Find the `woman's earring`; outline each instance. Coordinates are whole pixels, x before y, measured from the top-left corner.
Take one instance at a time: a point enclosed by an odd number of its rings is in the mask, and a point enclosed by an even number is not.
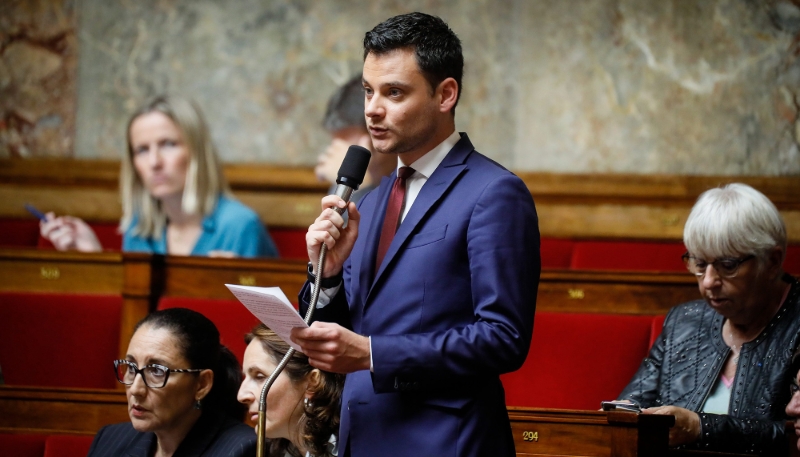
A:
[[[194,407],[196,410],[200,410],[202,409],[202,405],[200,400],[197,400],[194,406]]]
[[[304,400],[304,407],[306,408],[313,407],[313,403],[310,402],[308,397],[305,397]]]

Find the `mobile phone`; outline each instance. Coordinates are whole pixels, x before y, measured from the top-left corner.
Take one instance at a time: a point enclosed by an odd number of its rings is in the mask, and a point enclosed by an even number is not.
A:
[[[625,401],[602,401],[601,404],[603,411],[628,411],[637,413],[641,413],[641,407],[636,403]]]
[[[24,206],[25,206],[26,210],[36,217],[40,220],[45,222],[47,221],[47,217],[41,212],[31,205],[26,203]]]

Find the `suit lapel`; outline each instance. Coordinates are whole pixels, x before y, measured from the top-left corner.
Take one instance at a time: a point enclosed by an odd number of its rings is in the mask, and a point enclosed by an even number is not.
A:
[[[453,186],[457,179],[467,168],[465,162],[467,157],[474,149],[466,134],[462,134],[462,138],[452,149],[423,186],[408,213],[398,229],[387,252],[382,265],[369,289],[370,293],[392,263],[400,250],[406,243],[419,224],[431,212],[434,205],[441,200],[448,190]],[[385,197],[381,192],[382,201],[381,222],[387,205],[388,195],[388,190]],[[377,237],[380,236],[380,223],[375,225],[373,221],[373,227],[377,225]],[[377,250],[377,240],[373,240],[375,248]],[[374,252],[371,258],[374,265]]]

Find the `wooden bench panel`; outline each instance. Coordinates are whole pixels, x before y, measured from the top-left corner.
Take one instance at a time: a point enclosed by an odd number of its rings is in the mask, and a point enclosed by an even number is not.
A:
[[[544,270],[541,274],[537,298],[537,311],[658,315],[666,313],[670,308],[685,302],[701,298],[695,278],[687,273],[633,272],[615,271],[567,270]]]
[[[589,411],[579,411],[533,408],[520,408],[508,407],[517,455],[522,456],[618,456],[666,456],[668,439],[668,429],[674,422],[673,416],[648,416],[617,412]]]
[[[94,434],[102,427],[106,425],[130,420],[127,411],[127,402],[124,390],[88,389],[64,389],[9,386],[0,386],[0,421],[0,432],[63,433]]]
[[[296,260],[272,259],[220,259],[216,258],[168,256],[154,262],[154,270],[155,280],[162,283],[155,286],[155,294],[159,296],[170,296],[235,299],[224,284],[233,284],[266,287],[281,287],[291,302],[296,302],[297,296],[307,277],[306,268],[307,262]]]
[[[112,252],[96,253],[62,252],[46,250],[5,248],[0,250],[0,291],[69,292],[91,294],[121,294],[123,287],[123,266],[121,254]]]

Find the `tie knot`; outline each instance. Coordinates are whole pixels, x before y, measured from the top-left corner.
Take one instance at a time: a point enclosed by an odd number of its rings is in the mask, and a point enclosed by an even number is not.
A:
[[[400,167],[397,174],[397,177],[404,180],[412,176],[415,172],[416,171],[412,168],[403,166],[405,167]]]

